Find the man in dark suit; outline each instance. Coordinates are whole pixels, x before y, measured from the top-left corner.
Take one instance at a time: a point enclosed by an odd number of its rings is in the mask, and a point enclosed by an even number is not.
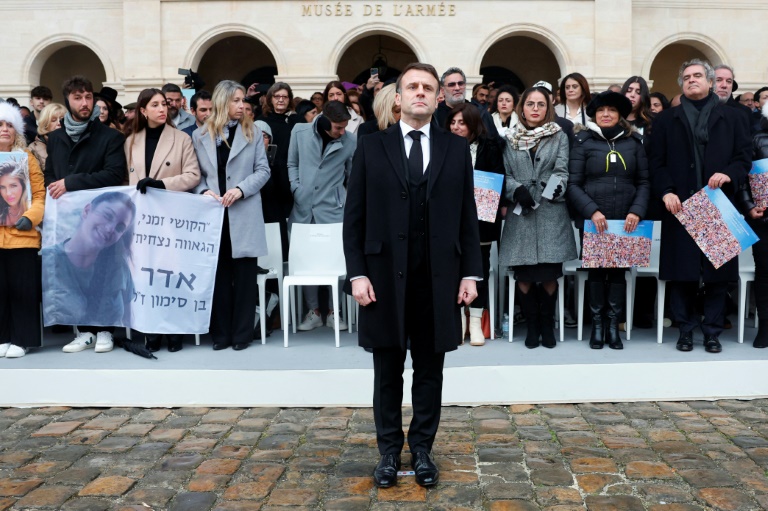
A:
[[[729,282],[738,280],[738,257],[715,269],[680,222],[673,216],[683,209],[682,203],[704,187],[720,188],[732,202],[751,165],[751,140],[747,123],[740,112],[723,104],[712,90],[715,79],[715,72],[709,63],[694,59],[681,65],[678,81],[683,93],[680,106],[663,111],[654,121],[651,141],[650,166],[654,196],[663,201],[666,210],[662,218],[662,225],[659,279],[669,281],[670,309],[680,328],[677,350],[688,352],[693,349],[693,329],[700,326],[704,336],[704,347],[707,352],[718,353],[722,350],[719,337],[724,325],[727,286]],[[703,320],[694,308],[700,280],[704,283]]]
[[[402,423],[403,372],[406,353],[410,347],[414,373],[412,391],[413,417],[407,435],[417,484],[431,486],[437,483],[440,474],[430,455],[440,419],[444,353],[457,349],[460,337],[460,307],[477,297],[476,282],[482,271],[471,158],[466,140],[436,126],[430,121],[437,106],[438,76],[432,65],[417,63],[407,65],[397,82],[396,104],[401,107],[401,121],[385,130],[359,139],[349,180],[344,219],[344,250],[353,296],[361,306],[359,344],[372,350],[374,365],[374,415],[381,458],[374,472],[374,483],[379,487],[395,486],[404,442]]]

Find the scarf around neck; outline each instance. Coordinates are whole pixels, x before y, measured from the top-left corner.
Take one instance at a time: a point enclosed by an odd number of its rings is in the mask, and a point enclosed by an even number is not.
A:
[[[507,130],[506,135],[514,150],[529,150],[535,147],[541,139],[555,134],[561,130],[560,126],[554,122],[550,122],[536,128],[530,130],[526,128],[521,121],[514,129],[510,128]]]
[[[216,136],[216,146],[218,147],[221,145],[222,141],[228,139],[230,130],[231,129],[236,127],[239,121],[237,120],[229,120],[222,128],[223,133],[223,137],[219,135]]]
[[[90,122],[99,117],[100,111],[100,107],[95,104],[91,115],[89,119],[85,121],[76,121],[71,114],[69,110],[66,111],[64,119],[64,127],[67,134],[74,143],[78,143],[80,138],[87,129]]]

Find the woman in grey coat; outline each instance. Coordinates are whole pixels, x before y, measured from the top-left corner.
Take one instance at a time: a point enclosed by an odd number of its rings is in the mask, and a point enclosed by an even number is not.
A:
[[[235,82],[226,80],[219,83],[214,90],[212,98],[212,112],[205,124],[193,133],[193,142],[197,155],[202,176],[196,192],[213,197],[225,208],[211,314],[210,331],[214,341],[213,350],[219,350],[231,346],[236,350],[246,349],[252,340],[258,294],[255,282],[259,270],[257,258],[267,254],[266,240],[260,191],[271,175],[261,132],[244,113],[245,87]]]
[[[540,340],[546,348],[554,348],[556,344],[554,333],[554,314],[557,295],[557,279],[562,276],[562,262],[577,258],[575,242],[564,195],[568,180],[568,138],[554,121],[554,113],[547,89],[533,87],[526,90],[516,108],[520,121],[515,129],[507,132],[507,145],[504,155],[506,174],[504,197],[517,206],[508,209],[502,237],[499,257],[501,264],[512,267],[520,292],[521,311],[525,317],[528,330],[525,342],[527,348],[538,348]],[[544,198],[542,194],[550,181],[554,189],[550,198]]]

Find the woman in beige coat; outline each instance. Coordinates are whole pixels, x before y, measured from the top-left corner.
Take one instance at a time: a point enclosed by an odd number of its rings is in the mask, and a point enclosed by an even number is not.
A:
[[[128,174],[129,184],[136,185],[140,193],[146,193],[147,187],[186,192],[196,187],[200,181],[200,171],[192,140],[187,134],[175,129],[169,117],[165,95],[158,89],[146,89],[141,92],[137,101],[137,112],[133,122],[133,130],[126,140],[124,148],[129,171]],[[174,352],[182,349],[182,334],[168,334],[168,350]],[[159,350],[162,336],[158,334],[145,334],[145,341],[148,348],[153,351]]]

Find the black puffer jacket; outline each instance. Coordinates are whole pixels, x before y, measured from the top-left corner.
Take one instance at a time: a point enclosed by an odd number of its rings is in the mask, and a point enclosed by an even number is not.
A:
[[[753,137],[753,161],[768,158],[768,118],[763,117],[760,122],[760,130]]]
[[[635,134],[625,135],[610,143],[592,130],[583,130],[576,134],[576,140],[571,150],[569,166],[569,177],[566,198],[572,209],[580,215],[575,221],[577,226],[583,228],[584,219],[589,219],[596,211],[600,211],[607,219],[622,220],[630,213],[638,215],[641,219],[645,218],[650,194],[650,187],[648,163],[640,135]],[[614,163],[608,155],[612,147],[622,156],[616,158]]]

